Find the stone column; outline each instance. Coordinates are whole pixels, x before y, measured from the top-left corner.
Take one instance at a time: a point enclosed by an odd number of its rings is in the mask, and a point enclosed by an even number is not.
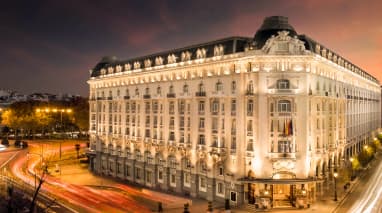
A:
[[[182,170],[177,170],[176,173],[176,187],[175,192],[180,193],[183,191],[183,175]]]
[[[209,201],[213,201],[214,199],[216,189],[215,184],[215,179],[210,177],[205,178],[207,179],[207,200]]]
[[[166,192],[169,188],[169,176],[170,176],[169,172],[169,168],[167,167],[163,167],[163,182],[161,188],[162,190],[166,190]]]
[[[191,180],[191,188],[190,186],[191,196],[193,197],[197,197],[198,191],[199,182],[198,179],[198,175],[196,174],[192,174],[192,173],[190,174]]]

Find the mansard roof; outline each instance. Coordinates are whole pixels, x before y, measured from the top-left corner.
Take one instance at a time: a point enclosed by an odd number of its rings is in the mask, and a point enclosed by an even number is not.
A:
[[[102,75],[101,70],[106,69],[108,73],[114,73],[116,68],[119,67],[119,71],[123,72],[125,71],[149,67],[158,65],[156,61],[160,57],[160,65],[164,65],[184,61],[198,59],[198,51],[203,51],[204,53],[202,58],[208,58],[216,56],[216,48],[220,49],[223,52],[217,53],[221,55],[243,52],[249,47],[249,49],[262,49],[269,38],[276,36],[280,32],[287,31],[288,36],[298,39],[304,42],[305,49],[311,52],[326,58],[343,67],[344,67],[369,80],[379,83],[377,79],[352,63],[316,41],[303,34],[299,35],[293,27],[293,26],[288,23],[288,18],[281,16],[272,16],[264,19],[264,22],[258,30],[253,38],[245,37],[230,37],[205,43],[198,44],[145,56],[124,60],[119,60],[115,57],[104,57],[91,71],[91,77],[96,77]],[[190,54],[186,60],[182,60],[182,54],[184,57],[184,53]]]
[[[103,68],[113,67],[119,65],[123,67],[125,64],[129,64],[133,66],[135,62],[139,62],[142,68],[144,67],[145,60],[149,59],[154,64],[156,58],[160,56],[163,60],[163,65],[169,64],[168,56],[173,54],[176,58],[176,62],[180,62],[181,54],[186,52],[190,53],[190,60],[197,59],[197,54],[195,53],[199,50],[204,49],[206,52],[205,58],[209,58],[214,56],[214,48],[219,45],[223,45],[221,46],[224,47],[224,54],[230,54],[239,52],[243,52],[246,45],[251,41],[251,37],[230,37],[217,40],[205,43],[198,44],[185,47],[162,52],[140,57],[130,59],[126,60],[117,60],[116,57],[103,57],[101,61],[92,69],[91,77],[96,77],[100,75],[100,70]]]

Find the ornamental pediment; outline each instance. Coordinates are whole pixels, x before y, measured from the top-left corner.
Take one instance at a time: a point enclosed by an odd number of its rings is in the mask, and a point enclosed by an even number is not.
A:
[[[282,54],[280,55],[289,54],[295,55],[298,54],[304,54],[305,50],[304,42],[298,39],[297,36],[292,37],[290,36],[288,31],[279,31],[277,36],[273,35],[272,35],[266,42],[262,49],[265,53],[270,54]]]

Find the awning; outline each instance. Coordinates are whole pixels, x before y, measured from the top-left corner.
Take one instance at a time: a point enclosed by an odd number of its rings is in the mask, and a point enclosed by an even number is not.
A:
[[[265,179],[247,178],[242,178],[237,180],[243,183],[254,183],[273,184],[302,184],[311,183],[322,182],[325,180],[321,179],[314,178],[300,179],[297,178],[293,179]]]

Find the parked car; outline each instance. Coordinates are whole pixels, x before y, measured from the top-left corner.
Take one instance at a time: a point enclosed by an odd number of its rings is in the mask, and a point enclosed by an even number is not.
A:
[[[14,147],[24,148],[28,147],[28,142],[19,140],[16,140],[14,144],[16,146]]]
[[[5,146],[9,146],[9,142],[8,139],[4,138],[3,138],[1,142],[1,144]]]

